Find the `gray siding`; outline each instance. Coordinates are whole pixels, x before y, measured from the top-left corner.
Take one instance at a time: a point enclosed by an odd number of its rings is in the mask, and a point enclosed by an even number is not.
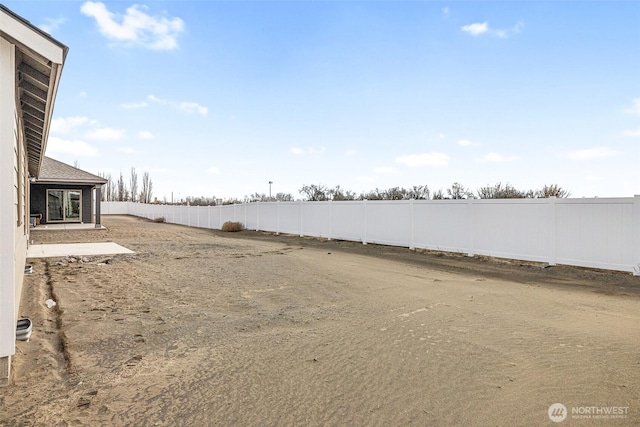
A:
[[[92,190],[95,186],[63,184],[39,184],[35,183],[31,185],[31,214],[42,214],[41,224],[47,223],[46,222],[47,190],[82,190],[82,223],[91,223],[94,208],[92,202]]]

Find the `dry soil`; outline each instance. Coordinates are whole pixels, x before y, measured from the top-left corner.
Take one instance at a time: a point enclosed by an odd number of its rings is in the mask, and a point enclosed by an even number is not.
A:
[[[33,231],[35,243],[113,241],[136,251],[135,255],[30,260],[35,272],[26,276],[20,315],[34,320],[33,339],[17,344],[10,387],[0,390],[0,425],[262,426],[553,425],[548,415],[549,405],[562,402],[570,413],[562,425],[640,425],[640,277],[619,273],[452,255],[372,245],[252,232],[226,233],[147,221],[138,218],[110,216],[103,219],[108,231]],[[570,412],[590,407],[617,407],[618,416],[579,418]],[[51,310],[44,304],[49,297],[58,303]]]

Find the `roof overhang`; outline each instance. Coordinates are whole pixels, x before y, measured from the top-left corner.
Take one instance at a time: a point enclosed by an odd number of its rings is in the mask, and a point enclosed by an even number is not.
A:
[[[69,48],[55,40],[51,36],[34,26],[28,21],[17,15],[0,4],[0,36],[8,40],[16,46],[16,51],[17,95],[19,102],[19,111],[26,141],[28,157],[28,168],[31,176],[37,177],[40,171],[46,148],[55,99],[64,62]]]
[[[51,179],[45,179],[41,180],[37,178],[32,184],[50,184],[72,186],[70,187],[77,186],[100,186],[107,183],[106,179],[104,182],[100,181],[87,181],[77,180],[79,181],[71,180],[67,180],[59,179],[61,180]]]

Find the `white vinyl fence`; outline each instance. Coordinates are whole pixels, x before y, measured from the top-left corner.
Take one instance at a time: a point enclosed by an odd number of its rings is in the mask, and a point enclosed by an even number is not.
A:
[[[220,229],[225,221],[239,221],[248,229],[363,242],[462,253],[543,262],[551,265],[562,264],[625,271],[640,275],[640,195],[630,198],[466,200],[352,201],[306,202],[267,202],[207,207],[160,205],[125,202],[103,202],[101,208],[102,214],[126,214],[152,219],[164,216],[166,222],[201,228]]]

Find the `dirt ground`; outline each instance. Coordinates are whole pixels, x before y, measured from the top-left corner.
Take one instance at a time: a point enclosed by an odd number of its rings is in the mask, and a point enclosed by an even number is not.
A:
[[[254,426],[555,425],[548,416],[549,405],[562,402],[570,413],[561,425],[640,425],[640,278],[629,274],[451,255],[373,245],[253,232],[227,233],[152,222],[127,216],[107,216],[103,221],[108,231],[33,231],[35,243],[113,241],[137,252],[129,255],[31,260],[35,273],[26,276],[20,315],[34,320],[32,340],[16,344],[11,386],[0,390],[0,426],[106,425],[165,426]],[[589,407],[617,407],[615,415],[585,417]],[[44,304],[49,297],[58,303],[51,310]]]

